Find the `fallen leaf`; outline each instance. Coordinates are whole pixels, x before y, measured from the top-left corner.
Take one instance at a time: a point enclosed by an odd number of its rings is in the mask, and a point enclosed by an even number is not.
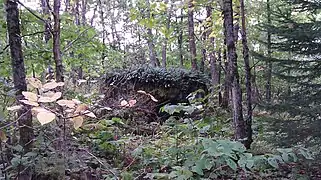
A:
[[[129,107],[133,107],[137,102],[136,100],[129,100],[128,105],[129,103]]]
[[[128,102],[126,100],[122,100],[120,104],[121,107],[128,106],[129,106]]]
[[[83,122],[83,117],[82,116],[78,116],[73,118],[72,119],[72,120],[74,124],[74,128],[77,129],[78,129],[82,126]]]
[[[37,94],[30,92],[23,91],[22,93],[27,100],[35,102],[38,100]]]
[[[69,100],[60,100],[56,102],[58,103],[56,104],[59,104],[61,106],[66,106],[70,108],[74,108],[75,104],[73,101]]]
[[[36,102],[25,100],[18,100],[21,102],[27,105],[35,106],[39,106],[40,105]]]
[[[20,109],[24,106],[20,105],[16,105],[16,106],[7,107],[7,110],[10,111],[15,111]]]
[[[93,112],[86,110],[83,114],[89,117],[96,118],[96,116]]]
[[[48,111],[46,112],[40,112],[37,114],[37,118],[38,120],[41,124],[42,125],[52,122],[56,117],[54,113]]]

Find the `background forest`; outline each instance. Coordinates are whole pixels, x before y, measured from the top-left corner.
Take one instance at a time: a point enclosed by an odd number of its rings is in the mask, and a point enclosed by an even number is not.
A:
[[[31,0],[0,0],[0,179],[69,180],[132,179],[294,179],[321,179],[320,160],[321,66],[320,60],[321,46],[321,3],[317,0],[187,0],[183,1],[171,0],[160,1],[156,0]]]

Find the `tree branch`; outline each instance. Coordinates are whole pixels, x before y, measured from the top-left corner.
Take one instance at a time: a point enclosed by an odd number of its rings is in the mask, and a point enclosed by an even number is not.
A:
[[[66,47],[62,48],[64,49],[63,52],[65,52],[78,40],[79,40],[82,35],[90,29],[93,27],[90,27],[86,29],[79,34],[76,39],[75,39],[68,44],[67,43]]]
[[[2,52],[0,52],[0,54],[3,54],[5,51],[9,46],[9,44],[8,44],[3,48]],[[4,61],[1,61],[2,64]]]

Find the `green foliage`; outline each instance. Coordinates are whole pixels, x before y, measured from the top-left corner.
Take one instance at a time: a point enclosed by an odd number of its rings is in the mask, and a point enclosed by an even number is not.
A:
[[[143,146],[139,146],[134,150],[132,155],[141,162],[131,169],[147,167],[153,168],[153,172],[147,174],[145,177],[152,178],[187,179],[196,179],[203,178],[215,179],[224,177],[237,178],[237,172],[241,172],[248,173],[252,171],[265,171],[272,168],[279,169],[279,165],[285,163],[296,162],[300,153],[304,159],[310,159],[311,157],[308,150],[303,148],[293,149],[278,149],[278,153],[261,155],[255,155],[247,151],[241,143],[225,139],[219,140],[203,135],[198,121],[193,121],[181,118],[178,120],[171,117],[163,126],[163,136],[159,139],[153,140]],[[186,113],[193,113],[189,110],[190,106],[176,105],[178,106],[171,105],[163,108],[167,113],[172,114],[187,110]]]

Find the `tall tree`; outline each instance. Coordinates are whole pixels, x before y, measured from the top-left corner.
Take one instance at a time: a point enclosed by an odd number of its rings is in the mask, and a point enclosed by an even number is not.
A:
[[[271,100],[272,93],[271,90],[272,70],[272,64],[271,60],[272,56],[271,41],[271,32],[269,26],[267,29],[267,52],[266,69],[266,82],[265,89],[266,87],[265,94],[267,102],[270,102]],[[271,15],[270,0],[267,0],[266,2],[267,20],[267,24],[270,25],[271,25]]]
[[[164,43],[162,47],[162,67],[166,68],[167,58],[167,48],[168,38],[169,34],[168,33],[170,29],[170,25],[171,13],[171,8],[168,8],[167,6],[166,11],[166,25],[165,23],[166,29],[165,38]],[[165,0],[165,4],[168,5],[168,0]]]
[[[64,81],[63,70],[63,66],[61,54],[60,43],[60,8],[61,4],[60,0],[54,0],[53,13],[54,20],[53,37],[53,52],[56,69],[56,81],[58,82],[62,82]]]
[[[155,46],[153,42],[153,36],[152,29],[149,27],[147,27],[147,41],[149,49],[149,56],[152,66],[154,66],[155,67],[160,65],[160,64],[156,56]],[[149,0],[146,0],[146,2],[147,10],[146,8],[147,14],[147,18],[149,19],[151,18],[150,9],[150,4]]]
[[[247,41],[246,22],[246,18],[244,0],[240,0],[241,20],[241,25],[242,23],[241,29],[242,41],[243,51],[243,55],[245,68],[246,94],[246,99],[247,111],[246,124],[247,140],[245,145],[248,149],[253,141],[252,136],[252,93],[251,76],[251,72],[249,58],[249,50]]]
[[[195,41],[194,26],[194,1],[192,0],[188,0],[188,22],[189,46],[190,53],[191,65],[193,70],[197,70],[198,69],[197,64],[196,45]]]
[[[178,27],[178,35],[177,40],[179,51],[180,67],[182,68],[184,66],[184,62],[183,49],[182,50],[183,44],[183,31],[182,29]],[[179,25],[182,25],[183,23],[183,9],[181,9],[180,20]]]
[[[319,119],[321,106],[321,92],[320,78],[321,76],[321,64],[320,59],[321,45],[320,41],[321,37],[321,21],[317,18],[321,9],[321,3],[317,0],[305,1],[307,0],[301,0],[291,1],[283,0],[278,2],[283,8],[271,12],[271,19],[272,23],[265,24],[266,29],[270,31],[272,37],[271,40],[271,49],[280,53],[279,57],[271,57],[273,64],[273,75],[284,82],[286,82],[278,103],[270,103],[271,110],[283,112],[285,111],[292,116],[303,117],[307,120],[314,120]]]
[[[212,17],[212,8],[211,6],[207,6],[206,9],[206,13],[207,13],[206,17],[210,19],[210,26],[207,31],[207,36],[209,39],[210,44],[209,45],[209,49],[210,66],[211,72],[211,80],[213,87],[214,85],[215,94],[217,90],[218,91],[219,99],[219,104],[220,102],[221,93],[218,87],[217,89],[217,86],[219,86],[220,80],[220,63],[218,59],[220,59],[220,52],[216,53],[218,52],[215,51],[215,38],[212,36],[211,38],[210,35],[213,30],[213,23],[214,21]],[[218,53],[219,58],[216,57]]]
[[[227,76],[226,80],[230,82],[227,83],[232,85],[232,102],[233,118],[233,122],[235,130],[235,138],[240,141],[246,145],[248,144],[247,142],[246,135],[245,122],[243,117],[242,106],[242,95],[237,68],[237,57],[235,43],[233,23],[233,17],[232,0],[224,0],[223,3],[224,25],[226,33],[226,43],[227,47],[228,63]]]
[[[21,38],[19,14],[18,6],[17,2],[12,0],[6,1],[6,11],[7,29],[9,37],[9,42],[11,57],[13,76],[14,87],[16,91],[16,99],[18,103],[23,97],[22,92],[27,90],[26,76],[25,72],[24,61],[22,50]],[[23,148],[24,146],[24,151],[28,152],[32,150],[34,134],[33,131],[32,116],[30,107],[25,106],[18,111],[18,120],[20,136],[20,143]],[[19,175],[18,179],[24,180],[29,179],[31,175],[29,171],[25,171]]]

